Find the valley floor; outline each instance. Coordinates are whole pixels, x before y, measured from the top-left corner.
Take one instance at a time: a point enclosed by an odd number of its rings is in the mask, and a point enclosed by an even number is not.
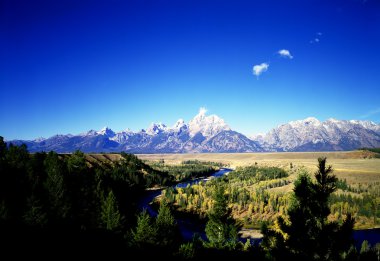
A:
[[[289,152],[267,153],[221,153],[177,154],[141,154],[137,155],[139,159],[153,161],[162,159],[168,164],[177,164],[185,160],[194,160],[220,162],[227,164],[232,168],[240,166],[254,165],[256,162],[258,165],[275,166],[285,168],[289,168],[291,163],[293,167],[299,167],[303,166],[313,172],[317,169],[317,157],[327,157],[328,164],[332,165],[334,169],[334,174],[340,179],[346,179],[347,183],[371,183],[380,182],[380,158],[374,158],[372,152],[362,151],[344,151],[342,152]]]

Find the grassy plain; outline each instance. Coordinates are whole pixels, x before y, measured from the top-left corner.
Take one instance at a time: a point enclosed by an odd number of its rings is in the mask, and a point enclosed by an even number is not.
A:
[[[283,195],[293,190],[293,182],[296,178],[300,169],[304,168],[313,174],[317,169],[317,161],[318,157],[327,157],[327,163],[333,166],[334,174],[341,180],[345,180],[348,186],[360,190],[355,192],[338,190],[336,193],[362,198],[368,195],[375,198],[373,202],[377,205],[380,203],[380,158],[376,157],[375,153],[367,151],[349,151],[345,152],[291,152],[269,153],[209,153],[187,154],[137,154],[136,156],[142,160],[153,161],[163,161],[167,164],[179,165],[182,161],[193,160],[219,162],[223,163],[231,168],[243,167],[251,165],[264,166],[271,166],[283,168],[289,173],[289,177],[285,178],[289,183],[285,185],[269,188],[267,190],[274,194]],[[111,164],[120,159],[120,154],[87,154],[86,157],[88,164],[104,163]],[[356,229],[363,228],[379,227],[379,222],[372,219],[370,214],[369,216],[359,215],[355,225]],[[248,211],[240,211],[235,213],[234,217],[242,220]],[[258,183],[245,187],[249,191],[254,192],[262,183]],[[362,203],[357,203],[357,208],[365,208],[366,201]],[[366,209],[372,209],[367,206]]]
[[[178,164],[185,160],[193,160],[221,162],[232,168],[248,166],[248,165],[267,166],[273,166],[282,168],[289,172],[289,177],[285,179],[291,182],[286,185],[271,188],[267,188],[269,192],[280,195],[291,192],[294,186],[293,182],[296,178],[301,168],[306,168],[312,175],[317,169],[317,161],[318,157],[327,157],[327,163],[333,166],[334,174],[341,180],[345,180],[348,185],[353,188],[361,189],[361,192],[353,192],[338,190],[336,194],[344,194],[362,198],[368,195],[375,198],[373,202],[375,205],[380,203],[380,158],[376,157],[376,154],[368,151],[349,151],[345,152],[292,152],[270,153],[216,153],[194,154],[151,154],[137,155],[140,159],[149,161],[164,160],[166,164]],[[356,220],[355,228],[360,229],[378,227],[379,223],[374,220],[369,216],[359,215]],[[235,212],[234,217],[238,219],[242,219],[247,215],[246,211]],[[260,186],[260,183],[245,187],[247,190],[253,192]],[[356,206],[359,208],[364,208],[367,202],[360,203]]]
[[[317,161],[318,157],[327,157],[328,164],[332,165],[334,169],[334,174],[340,179],[346,179],[348,184],[360,183],[365,184],[380,182],[380,158],[375,158],[373,153],[366,151],[349,151],[347,152],[290,152],[268,153],[213,153],[191,154],[143,154],[137,155],[140,159],[153,161],[162,159],[168,164],[178,164],[185,160],[194,160],[220,162],[227,164],[232,168],[257,164],[260,165],[281,167],[287,169],[292,164],[294,168],[304,167],[313,173],[317,168]]]

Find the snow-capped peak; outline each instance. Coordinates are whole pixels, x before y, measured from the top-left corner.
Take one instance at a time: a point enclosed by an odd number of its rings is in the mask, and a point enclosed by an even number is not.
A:
[[[94,130],[89,130],[89,131],[79,134],[79,136],[94,136],[98,134],[98,132]]]
[[[376,131],[380,131],[380,124],[376,124],[375,122],[371,121],[357,121],[359,125],[363,126],[362,127]],[[354,121],[349,121],[352,122]]]
[[[261,132],[259,133],[255,133],[247,136],[249,139],[254,140],[258,140],[263,138],[266,134]]]
[[[320,122],[317,118],[313,117],[309,117],[303,120],[303,122],[307,124],[307,123],[320,124]]]
[[[155,135],[168,130],[168,128],[165,124],[159,123],[152,123],[148,129],[147,129],[146,133],[150,134],[151,135]]]
[[[370,121],[350,120],[339,120],[331,118],[325,121],[321,122],[315,118],[310,117],[303,120],[293,121],[282,125],[272,130],[262,138],[256,136],[256,140],[265,148],[268,149],[290,151],[305,150],[303,151],[330,150],[350,150],[362,147],[377,147],[380,142],[380,126]]]
[[[328,118],[326,122],[337,123],[341,122],[341,121],[334,118],[329,118],[329,120]]]
[[[186,126],[186,125],[183,119],[178,119],[180,120],[176,120],[178,121],[173,125],[172,130],[177,131],[181,129],[182,127]]]
[[[108,137],[112,137],[115,136],[115,132],[111,130],[111,129],[106,126],[104,127],[99,131],[98,130],[97,134],[104,135]]]
[[[133,133],[133,131],[129,128],[127,128],[122,132],[127,133]]]
[[[302,120],[298,120],[289,122],[290,125],[294,128],[300,127],[303,126],[311,126],[309,125],[317,126],[321,125],[321,123],[317,118],[313,117],[309,117]]]
[[[200,108],[199,112],[189,123],[189,132],[191,137],[195,135],[196,133],[200,132],[203,136],[207,137],[215,135],[220,132],[224,130],[231,130],[229,126],[224,122],[224,120],[215,115],[206,116],[207,109],[203,108],[204,107]]]

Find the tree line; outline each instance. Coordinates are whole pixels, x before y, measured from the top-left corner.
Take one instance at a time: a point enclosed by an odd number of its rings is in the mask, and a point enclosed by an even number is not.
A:
[[[344,216],[344,222],[332,221],[327,218],[330,213],[329,198],[336,189],[337,180],[331,173],[331,168],[325,164],[325,159],[319,160],[319,169],[313,181],[308,175],[300,175],[295,183],[294,191],[286,200],[290,202],[290,207],[277,216],[273,225],[263,222],[262,230],[264,235],[263,243],[259,245],[252,244],[249,240],[242,243],[237,235],[242,223],[234,217],[234,201],[254,211],[259,210],[277,212],[276,205],[282,200],[265,194],[264,186],[287,178],[287,173],[280,169],[253,169],[246,175],[262,185],[257,193],[258,201],[252,201],[251,195],[246,191],[237,189],[247,180],[233,174],[190,187],[172,191],[174,200],[164,194],[172,189],[164,191],[157,218],[150,217],[146,211],[139,212],[137,205],[146,188],[157,186],[166,186],[175,182],[169,171],[161,171],[143,162],[133,155],[122,153],[120,160],[112,163],[91,163],[86,160],[86,155],[79,151],[69,155],[60,155],[54,152],[29,154],[25,145],[15,146],[7,143],[0,137],[0,236],[3,253],[12,252],[13,256],[27,252],[31,256],[35,255],[55,258],[50,253],[54,251],[55,255],[71,257],[81,255],[85,257],[98,257],[101,253],[107,256],[118,255],[128,257],[137,254],[142,258],[190,259],[209,258],[248,258],[260,260],[281,260],[285,257],[307,260],[376,260],[376,249],[365,244],[359,253],[352,248],[352,228],[355,220],[348,214]],[[182,205],[188,207],[190,201],[194,208],[204,208],[206,241],[197,235],[189,243],[183,240],[173,211],[182,199]],[[230,186],[229,179],[234,186]]]

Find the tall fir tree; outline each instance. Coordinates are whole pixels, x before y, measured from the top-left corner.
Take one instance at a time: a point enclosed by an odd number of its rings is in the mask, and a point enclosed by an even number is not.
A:
[[[49,152],[44,162],[45,168],[47,175],[45,183],[45,187],[48,194],[51,212],[53,216],[55,222],[61,222],[69,217],[70,205],[68,199],[68,195],[67,186],[66,182],[65,177],[66,170],[65,165],[56,152]]]
[[[137,247],[143,247],[147,245],[153,245],[157,243],[157,229],[147,211],[145,209],[138,215],[137,219],[137,223],[136,227],[132,232],[132,244]]]
[[[112,190],[111,190],[103,201],[101,207],[101,223],[104,228],[111,231],[117,231],[121,226],[122,217],[119,211],[117,202]]]
[[[205,231],[209,242],[207,244],[208,246],[216,248],[221,249],[227,248],[232,249],[236,247],[238,240],[238,231],[239,227],[231,216],[231,211],[228,207],[227,203],[227,199],[224,193],[224,188],[220,183],[215,188],[213,197],[214,203],[213,207],[208,214],[208,221],[206,225]]]
[[[164,246],[176,245],[177,241],[178,243],[180,239],[180,234],[179,229],[173,215],[172,214],[170,208],[166,202],[165,201],[161,201],[160,206],[157,217],[156,216],[157,235],[159,243]]]
[[[267,252],[271,259],[276,260],[339,260],[343,253],[349,250],[352,243],[352,233],[354,221],[349,214],[341,225],[336,222],[330,222],[326,219],[330,213],[328,202],[329,197],[336,189],[337,178],[332,173],[332,166],[326,166],[326,158],[318,158],[318,170],[315,174],[316,182],[313,182],[307,173],[302,173],[295,182],[293,201],[287,213],[287,218],[279,217],[276,222],[274,228],[269,229],[265,226],[261,229],[264,236],[262,246]]]

